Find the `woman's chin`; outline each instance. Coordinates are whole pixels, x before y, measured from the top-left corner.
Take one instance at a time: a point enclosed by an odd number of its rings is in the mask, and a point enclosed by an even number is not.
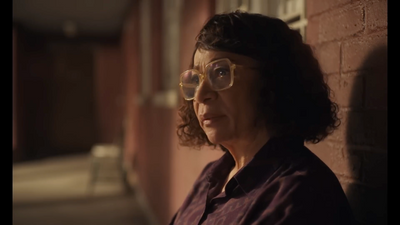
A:
[[[220,144],[225,141],[227,140],[227,138],[226,134],[220,134],[216,132],[210,132],[206,133],[208,140],[212,143],[216,145]]]

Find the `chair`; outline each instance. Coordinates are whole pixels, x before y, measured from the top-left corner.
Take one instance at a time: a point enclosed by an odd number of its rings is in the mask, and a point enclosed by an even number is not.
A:
[[[115,181],[115,178],[119,179],[122,183],[126,191],[129,191],[129,185],[127,181],[127,175],[126,170],[123,163],[123,156],[122,148],[116,144],[100,143],[92,146],[90,153],[90,175],[88,187],[88,192],[93,193],[96,183],[101,180],[104,180],[104,178],[114,178],[113,181]],[[110,176],[105,176],[107,174]]]

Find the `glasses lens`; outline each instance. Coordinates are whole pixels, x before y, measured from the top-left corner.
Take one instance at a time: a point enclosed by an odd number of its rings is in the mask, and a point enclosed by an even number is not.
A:
[[[225,60],[222,60],[209,65],[207,69],[207,75],[210,83],[213,89],[217,91],[220,90],[225,89],[231,86],[233,81],[231,73],[230,65],[229,61]]]
[[[200,80],[199,75],[199,74],[193,71],[189,70],[181,74],[181,79],[182,87],[181,85],[182,92],[185,98],[188,99],[193,98],[195,94],[196,89],[199,85]]]

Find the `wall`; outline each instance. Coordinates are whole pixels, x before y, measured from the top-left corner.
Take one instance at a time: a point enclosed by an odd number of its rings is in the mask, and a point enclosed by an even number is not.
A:
[[[325,161],[338,177],[347,195],[360,224],[386,224],[387,220],[387,66],[387,1],[383,0],[307,0],[307,9],[308,24],[307,31],[307,42],[312,45],[331,86],[334,92],[334,96],[341,108],[340,113],[342,123],[339,129],[325,141],[316,145],[309,145],[312,151]]]
[[[13,117],[15,129],[13,135],[16,148],[13,152],[13,161],[34,160],[52,156],[88,152],[93,144],[98,141],[95,126],[94,92],[93,51],[93,41],[68,40],[62,37],[58,37],[47,34],[33,32],[17,24],[14,28],[14,38],[13,42],[15,46],[13,63],[15,63],[13,83],[13,105],[14,113]]]
[[[133,163],[135,160],[134,156],[138,146],[139,135],[134,128],[137,123],[137,116],[138,108],[136,104],[136,96],[138,95],[140,86],[140,75],[139,77],[140,69],[139,44],[138,29],[139,29],[138,6],[138,1],[135,1],[125,19],[121,37],[122,59],[125,76],[125,101],[124,124],[125,128],[124,149],[124,157],[127,162]]]
[[[89,152],[92,145],[97,142],[98,132],[95,128],[95,103],[94,78],[94,61],[93,46],[86,43],[77,43],[64,41],[50,42],[46,45],[53,64],[48,64],[52,70],[50,75],[46,81],[49,89],[48,92],[49,104],[48,109],[43,109],[43,117],[47,117],[48,123],[46,128],[48,133],[44,140],[46,147],[52,150],[52,155],[56,154],[67,154],[83,152]]]
[[[120,141],[123,134],[123,124],[125,108],[125,76],[122,58],[121,46],[118,44],[105,44],[97,46],[94,50],[94,88],[96,120],[96,129],[98,132],[98,137],[97,141],[103,143],[111,143]]]
[[[151,211],[155,223],[166,224],[182,203],[192,184],[206,163],[222,154],[216,151],[200,151],[179,147],[176,134],[177,106],[171,107],[153,104],[152,100],[162,89],[162,52],[163,46],[161,21],[162,15],[161,0],[152,0],[151,5],[151,51],[151,95],[149,99],[142,95],[141,84],[141,74],[143,67],[141,60],[141,46],[139,33],[141,24],[139,11],[140,7],[140,2],[135,3],[126,19],[122,39],[122,47],[127,86],[126,107],[125,152],[125,159],[134,172],[129,174],[131,180],[137,180],[138,188],[142,190],[146,205]],[[182,1],[182,11],[180,37],[180,61],[181,69],[188,67],[194,47],[195,36],[208,17],[215,11],[213,1],[191,1]]]
[[[45,113],[49,108],[49,86],[48,78],[50,77],[52,68],[48,66],[52,64],[51,60],[44,41],[41,37],[35,36],[22,29],[16,25],[15,30],[18,34],[15,41],[16,47],[16,73],[15,82],[16,112],[16,134],[18,138],[17,147],[17,157],[13,160],[19,160],[36,157],[43,154],[43,150],[45,146],[44,140],[47,133],[48,118]]]
[[[23,84],[22,79],[22,75],[26,67],[26,58],[22,50],[24,48],[23,41],[26,37],[25,33],[20,31],[18,25],[13,25],[13,49],[14,47],[13,56],[13,62],[14,66],[13,71],[13,110],[16,109],[13,113],[13,121],[15,128],[13,131],[13,139],[15,148],[13,151],[13,162],[19,161],[25,159],[27,154],[25,153],[26,139],[24,128],[25,124],[26,124],[24,116],[25,109],[24,104],[24,99],[20,96],[22,96],[22,90]]]

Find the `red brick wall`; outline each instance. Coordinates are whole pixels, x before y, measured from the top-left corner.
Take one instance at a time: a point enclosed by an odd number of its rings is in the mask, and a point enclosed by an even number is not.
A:
[[[137,114],[138,110],[135,101],[140,88],[140,76],[139,78],[140,69],[139,34],[139,20],[138,1],[135,1],[132,6],[125,20],[121,38],[121,46],[123,62],[123,66],[125,75],[125,96],[125,111],[123,120],[125,133],[124,144],[124,156],[127,162],[133,163],[135,152],[138,148],[139,135],[136,131],[135,128],[138,118]]]
[[[308,24],[307,31],[307,42],[313,46],[322,68],[334,93],[334,98],[340,106],[340,114],[342,121],[340,128],[324,141],[316,145],[308,146],[331,167],[338,177],[344,188],[357,218],[361,224],[386,224],[387,218],[387,117],[387,0],[307,0],[307,9]]]

